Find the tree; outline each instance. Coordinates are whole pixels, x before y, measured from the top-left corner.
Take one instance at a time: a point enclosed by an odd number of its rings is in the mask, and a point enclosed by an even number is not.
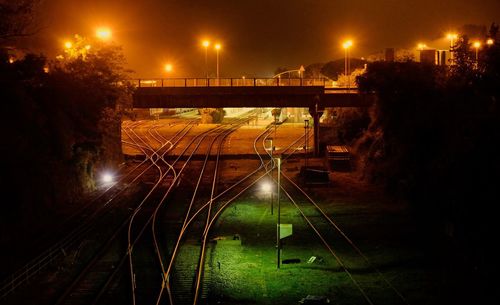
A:
[[[345,60],[343,57],[342,59],[338,59],[327,63],[322,67],[321,72],[322,74],[331,79],[337,79],[341,74],[345,73]],[[356,69],[363,69],[366,62],[367,61],[355,58],[351,58],[350,63],[351,71],[354,71]]]
[[[316,63],[308,65],[305,67],[304,78],[319,78],[323,77],[322,72],[321,74],[322,67],[325,65],[322,63]]]
[[[1,178],[2,193],[10,195],[12,199],[7,207],[3,207],[1,224],[10,224],[11,220],[17,223],[30,223],[30,228],[35,229],[62,205],[78,201],[84,194],[95,189],[97,181],[96,176],[99,169],[122,162],[120,131],[121,121],[120,117],[125,101],[129,100],[131,87],[127,80],[127,72],[123,67],[123,56],[119,47],[111,45],[95,45],[85,54],[64,57],[54,61],[47,61],[44,56],[29,54],[9,64],[6,49],[0,49],[0,81],[3,102],[1,123],[4,130],[10,130],[4,138],[9,144],[9,155],[0,157],[2,169]],[[30,192],[25,191],[26,185],[30,185]]]
[[[36,32],[33,28],[35,14],[34,13],[40,0],[22,0],[14,1],[2,0],[0,3],[0,46],[4,47],[15,39],[19,37],[32,35]]]
[[[73,99],[74,119],[90,137],[84,135],[81,142],[85,149],[89,147],[87,143],[96,143],[97,150],[90,146],[91,151],[98,151],[98,158],[104,165],[120,161],[121,150],[120,129],[121,116],[125,110],[131,108],[131,95],[133,88],[129,81],[131,71],[124,69],[125,61],[121,48],[111,43],[105,43],[98,40],[93,40],[76,35],[71,48],[66,48],[64,56],[59,56],[57,61],[52,62],[50,69],[54,87],[63,84],[64,87],[71,88],[72,92],[65,92]]]
[[[468,36],[462,35],[458,40],[454,47],[453,45],[452,51],[454,55],[453,63],[451,72],[455,77],[463,79],[468,79],[472,77],[474,73],[475,62],[475,58],[472,49],[472,45],[469,41]]]
[[[278,74],[291,70],[286,67],[279,67],[274,71],[274,75],[278,75]]]
[[[500,196],[500,191],[497,184],[500,179],[500,149],[496,143],[500,142],[500,88],[500,49],[498,43],[485,47],[480,52],[478,68],[467,37],[462,36],[455,49],[455,64],[450,68],[414,62],[394,63],[376,62],[369,65],[366,73],[358,78],[359,89],[363,91],[376,92],[376,102],[371,112],[372,116],[370,127],[357,144],[357,152],[362,155],[366,177],[376,181],[390,193],[401,197],[410,202],[425,231],[442,244],[452,245],[445,254],[451,270],[461,270],[450,276],[462,285],[454,289],[469,290],[458,298],[454,295],[449,296],[452,303],[467,303],[488,304],[494,299],[493,290],[484,288],[490,285],[491,266],[496,261],[495,252],[489,241],[495,238],[494,230],[496,202]],[[472,288],[469,284],[471,277],[478,284]],[[496,35],[494,25],[489,35]],[[449,228],[445,237],[443,227]]]
[[[205,124],[209,124],[220,123],[223,121],[225,114],[225,110],[222,108],[201,108],[200,107],[199,112],[201,116],[201,122]]]

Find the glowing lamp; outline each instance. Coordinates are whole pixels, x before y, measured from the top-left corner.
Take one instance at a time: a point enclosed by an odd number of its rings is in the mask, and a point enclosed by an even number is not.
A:
[[[103,28],[98,28],[96,31],[96,37],[102,40],[108,40],[111,38],[112,34],[110,29],[109,28],[101,27]]]
[[[346,49],[350,48],[353,44],[352,40],[348,40],[344,42],[342,46],[343,46],[344,49]]]
[[[113,175],[109,173],[104,173],[102,176],[102,182],[108,184],[106,183],[110,183],[113,182],[114,178],[113,180]]]

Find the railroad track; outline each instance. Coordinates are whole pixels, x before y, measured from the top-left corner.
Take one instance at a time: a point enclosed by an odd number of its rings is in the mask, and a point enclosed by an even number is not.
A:
[[[147,302],[155,290],[159,290],[162,282],[161,277],[160,264],[151,264],[152,260],[143,260],[144,256],[154,257],[154,251],[158,251],[159,247],[154,234],[143,234],[151,232],[146,228],[155,223],[154,219],[168,195],[177,183],[184,168],[197,149],[193,149],[188,158],[177,172],[174,167],[179,161],[181,155],[170,165],[165,159],[166,149],[163,153],[160,149],[165,147],[163,139],[159,150],[154,149],[130,129],[128,136],[140,150],[144,152],[147,158],[156,169],[156,182],[142,200],[134,209],[133,213],[115,230],[113,234],[68,286],[58,299],[56,304],[97,304],[111,298],[113,294],[123,295],[127,290],[132,292],[132,302]],[[128,260],[131,284],[127,285],[123,280]],[[196,142],[201,137],[197,136],[192,141],[197,147],[201,141]],[[171,178],[167,186],[164,182],[167,177]],[[127,231],[125,243],[123,236],[123,231]],[[121,254],[116,254],[116,249],[122,249]],[[140,259],[134,260],[138,255]],[[155,231],[153,226],[151,233]],[[151,240],[155,246],[151,246]],[[109,251],[115,248],[115,252]],[[154,284],[158,282],[158,288]],[[171,145],[169,149],[176,145]],[[169,176],[169,172],[174,173]],[[185,152],[190,145],[183,151]]]
[[[263,179],[273,182],[276,165],[268,150],[264,146],[268,137],[272,136],[277,126],[271,126],[255,138],[254,149],[261,162],[255,169],[229,187],[221,188],[218,179],[218,171],[221,163],[220,154],[226,137],[244,123],[245,119],[236,120],[230,125],[222,125],[191,138],[176,159],[167,159],[168,153],[187,137],[192,123],[188,124],[172,138],[166,139],[159,130],[163,126],[158,123],[145,126],[139,122],[124,127],[124,142],[144,154],[144,160],[136,167],[144,174],[134,176],[149,176],[149,191],[138,197],[133,206],[128,206],[129,211],[114,219],[113,230],[102,234],[99,244],[66,286],[64,292],[60,293],[55,304],[107,304],[111,299],[134,304],[193,304],[210,302],[211,270],[214,264],[207,259],[212,251],[212,229],[219,215],[233,202]],[[360,303],[376,304],[376,298],[371,297],[371,291],[356,279],[355,269],[373,269],[402,304],[407,304],[405,299],[341,229],[325,211],[292,179],[282,172],[281,190],[283,199],[289,199],[337,262],[339,267],[349,276],[360,295]],[[284,163],[302,148],[297,144],[302,142],[304,137],[300,137],[279,152]],[[360,257],[360,262],[355,266],[345,262],[342,257],[348,248]],[[81,234],[98,234],[97,230],[103,226],[102,222]],[[106,206],[120,205],[116,198],[107,201]],[[180,201],[188,193],[193,195],[186,201]],[[341,251],[336,251],[340,242],[345,243]],[[198,150],[203,146],[207,149],[202,153]],[[200,155],[204,156],[204,160],[199,160]]]
[[[315,202],[312,198],[301,186],[282,171],[276,175],[285,179],[275,179],[272,174],[272,169],[269,173],[269,177],[275,184],[275,186],[280,185],[280,189],[283,193],[285,198],[288,199],[299,212],[301,216],[335,260],[341,269],[350,279],[360,296],[360,303],[364,302],[373,305],[374,301],[373,296],[380,295],[380,287],[375,288],[377,291],[370,287],[364,287],[356,278],[352,270],[369,270],[377,274],[385,287],[383,289],[388,290],[385,296],[393,294],[392,304],[408,304],[407,300],[375,265],[371,263],[369,259],[355,243],[348,236],[334,220],[332,216],[328,215],[322,207]],[[281,162],[286,163],[288,158],[300,149],[297,147],[288,154],[285,152]],[[342,258],[347,256],[350,257],[358,257],[357,261],[348,263]],[[292,147],[303,138],[299,138],[286,148],[284,152]],[[269,151],[264,149],[268,154],[271,159],[273,157]],[[255,147],[256,154],[260,148]],[[261,147],[265,148],[264,140]],[[260,162],[264,163],[262,157]],[[274,170],[276,164],[272,165]],[[383,302],[388,301],[385,298]]]
[[[20,289],[23,284],[33,279],[46,268],[63,259],[73,252],[77,253],[84,243],[88,241],[87,237],[95,227],[111,221],[116,217],[116,208],[124,203],[119,201],[119,196],[128,192],[127,196],[130,196],[130,189],[132,189],[153,165],[147,165],[147,160],[143,161],[121,176],[118,182],[107,187],[94,201],[93,206],[97,205],[97,209],[91,209],[88,204],[78,210],[74,215],[64,222],[64,224],[73,223],[73,228],[70,230],[61,230],[61,232],[66,234],[45,251],[43,252],[13,275],[1,286],[1,293],[0,298],[6,298],[16,289]]]

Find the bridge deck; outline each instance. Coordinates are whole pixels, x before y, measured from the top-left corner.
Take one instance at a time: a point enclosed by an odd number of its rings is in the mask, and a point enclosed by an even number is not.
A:
[[[159,79],[157,80],[137,80],[135,92],[133,98],[134,108],[195,108],[212,107],[216,108],[229,107],[317,107],[321,108],[328,107],[365,107],[371,105],[372,101],[371,95],[361,94],[355,89],[331,87],[325,79],[188,79]]]

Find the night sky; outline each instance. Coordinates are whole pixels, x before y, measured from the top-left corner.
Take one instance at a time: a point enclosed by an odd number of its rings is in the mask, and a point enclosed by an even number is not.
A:
[[[381,51],[387,47],[411,47],[421,40],[433,47],[445,47],[447,42],[441,38],[449,31],[468,23],[488,26],[493,22],[500,23],[500,0],[426,0],[414,1],[392,0],[274,0],[176,0],[115,0],[111,1],[93,0],[46,0],[41,5],[39,23],[42,30],[37,37],[38,42],[31,47],[53,56],[61,52],[63,41],[76,33],[86,36],[93,35],[97,26],[109,26],[113,31],[113,41],[123,46],[129,67],[136,72],[135,77],[157,77],[166,76],[162,68],[167,61],[174,65],[174,77],[191,77],[202,76],[204,72],[204,48],[200,45],[203,38],[220,41],[223,46],[220,56],[221,77],[262,76],[272,76],[277,67],[297,68],[301,65],[338,59],[344,56],[341,44],[345,38],[353,38],[352,57],[362,57]],[[215,74],[216,60],[214,49],[209,52],[209,67]]]

